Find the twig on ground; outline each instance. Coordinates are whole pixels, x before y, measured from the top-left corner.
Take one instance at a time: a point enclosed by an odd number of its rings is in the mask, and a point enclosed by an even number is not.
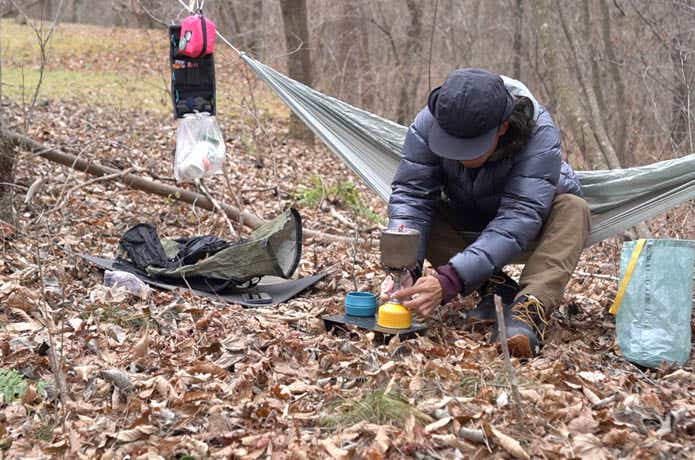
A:
[[[230,232],[232,238],[237,239],[239,236],[235,229],[228,215],[216,200],[212,196],[207,190],[204,185],[202,179],[198,179],[195,183],[198,188],[208,199],[224,218],[229,228]]]
[[[619,281],[619,278],[615,276],[611,275],[603,274],[597,274],[585,272],[583,271],[576,270],[573,272],[573,276],[580,277],[588,277],[600,279],[605,279],[613,281]]]
[[[616,394],[613,394],[609,396],[598,401],[594,404],[592,404],[592,409],[596,410],[602,408],[616,400]]]
[[[48,334],[49,347],[47,351],[49,360],[49,364],[53,373],[63,409],[64,412],[67,406],[67,402],[69,398],[67,385],[64,373],[62,367],[62,360],[57,357],[55,349],[55,343],[53,337],[54,332],[56,328],[51,312],[46,308],[41,308],[41,312],[47,324],[45,324]],[[44,300],[44,305],[50,305],[45,289],[45,283],[39,249],[36,247],[35,252],[35,256],[39,277],[39,281],[41,284],[41,290]]]
[[[357,230],[353,228],[353,234],[354,238],[352,239],[351,250],[351,277],[353,282],[354,290],[355,292],[359,291],[359,287],[357,281],[356,275],[357,263],[357,245],[359,240]]]
[[[89,185],[93,184],[97,182],[110,180],[125,176],[134,170],[135,168],[131,167],[119,172],[99,177],[93,178],[81,183],[74,186],[67,191],[62,198],[59,203],[45,214],[48,215],[53,213],[61,209],[68,201],[71,195],[77,190]]]
[[[348,218],[337,211],[334,206],[330,206],[330,215],[343,224],[347,226],[356,230],[357,225]]]
[[[28,189],[26,186],[19,184],[7,182],[0,182],[0,186],[4,186],[17,188],[26,190]]]
[[[239,225],[242,229],[245,225],[244,216],[243,210],[244,207],[238,193],[236,191],[232,185],[229,179],[229,175],[225,173],[223,176],[229,195],[231,195],[239,211],[238,219]]]
[[[24,201],[25,204],[30,204],[34,197],[38,192],[47,179],[42,176],[38,176],[34,181],[27,190]]]
[[[271,191],[275,194],[279,194],[279,189],[278,185],[272,185],[272,186],[256,188],[242,189],[241,188],[240,193],[258,192],[262,192]]]
[[[495,295],[494,300],[497,318],[498,330],[498,338],[502,347],[505,366],[511,387],[514,411],[518,420],[522,420],[521,403],[521,399],[518,388],[518,384],[514,370],[511,362],[509,350],[507,342],[506,326],[505,325],[502,301],[500,295]]]

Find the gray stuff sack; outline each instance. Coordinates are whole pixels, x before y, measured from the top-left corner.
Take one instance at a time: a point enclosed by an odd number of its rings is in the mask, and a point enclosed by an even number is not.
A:
[[[647,367],[658,367],[664,362],[674,363],[682,365],[688,361],[691,348],[691,317],[693,302],[693,269],[695,261],[695,241],[663,239],[654,240],[647,239],[639,256],[617,312],[616,325],[617,340],[625,358],[634,363]],[[624,242],[621,255],[621,281],[624,277],[637,241]]]

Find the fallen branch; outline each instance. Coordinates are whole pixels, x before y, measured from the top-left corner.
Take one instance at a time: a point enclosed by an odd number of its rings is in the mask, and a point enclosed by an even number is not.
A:
[[[29,151],[36,155],[79,171],[100,177],[112,175],[121,182],[131,188],[188,203],[213,212],[215,207],[211,200],[204,195],[147,179],[134,174],[124,174],[120,169],[97,165],[89,161],[64,152],[56,148],[51,148],[39,143],[28,137],[5,129],[0,129],[0,136]],[[266,221],[252,214],[223,203],[218,203],[228,216],[238,220],[243,219],[243,224],[251,229],[256,229]],[[352,238],[338,235],[332,235],[317,231],[306,229],[302,232],[306,236],[333,242],[350,242]]]
[[[513,405],[518,422],[522,420],[521,403],[521,399],[515,374],[510,357],[509,348],[507,342],[506,325],[505,325],[503,309],[504,309],[500,295],[495,295],[494,300],[497,318],[498,330],[498,336],[503,352],[504,361],[510,384],[512,393]]]

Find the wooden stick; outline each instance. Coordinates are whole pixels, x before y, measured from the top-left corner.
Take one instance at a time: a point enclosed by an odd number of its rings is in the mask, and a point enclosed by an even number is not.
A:
[[[498,335],[503,352],[504,361],[511,388],[514,410],[518,420],[522,420],[521,405],[521,398],[519,392],[515,373],[511,362],[508,344],[507,342],[506,325],[504,319],[504,309],[500,295],[494,295],[495,308],[497,317]]]
[[[49,160],[72,168],[78,171],[100,177],[109,175],[113,175],[123,183],[131,188],[188,203],[210,211],[216,210],[213,203],[204,195],[147,179],[134,174],[123,174],[123,171],[109,167],[97,165],[92,162],[64,152],[56,148],[51,148],[37,142],[30,138],[6,129],[0,129],[0,136],[33,153]],[[262,225],[265,221],[254,215],[224,203],[218,203],[227,215],[235,219],[243,219],[244,224],[251,229],[255,229]],[[303,229],[303,235],[313,237],[327,241],[349,243],[352,239],[346,236],[334,235],[308,229]]]
[[[606,274],[598,274],[585,272],[583,271],[575,270],[572,275],[574,277],[588,277],[600,279],[605,279],[613,281],[619,281],[619,278],[615,276]]]

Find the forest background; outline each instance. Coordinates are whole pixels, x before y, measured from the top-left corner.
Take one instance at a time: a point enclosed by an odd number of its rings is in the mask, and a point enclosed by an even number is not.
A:
[[[208,0],[204,8],[231,42],[270,65],[287,72],[288,62],[296,67],[293,76],[326,93],[406,125],[421,108],[430,89],[440,84],[450,71],[459,67],[484,67],[523,81],[556,118],[562,128],[565,151],[572,165],[581,170],[642,164],[694,151],[692,95],[695,73],[695,3],[690,0],[534,0],[419,0],[385,1],[357,0],[336,2],[321,0]],[[169,20],[181,17],[182,7],[176,0],[64,0],[61,21],[108,26],[161,27],[154,18]],[[59,0],[26,2],[33,17],[54,18]],[[298,33],[284,26],[282,8],[299,23]],[[302,24],[306,25],[306,37],[302,36]]]
[[[543,355],[525,364],[512,359],[521,404],[517,404],[506,364],[489,340],[489,329],[466,325],[461,314],[477,300],[471,296],[438,310],[428,323],[428,336],[382,345],[362,330],[346,335],[326,333],[320,316],[342,311],[346,291],[377,291],[383,275],[376,246],[386,207],[337,157],[308,133],[233,51],[220,43],[215,51],[219,115],[228,153],[223,174],[205,179],[206,190],[219,202],[246,213],[225,218],[202,198],[183,204],[176,193],[161,198],[128,185],[127,174],[196,193],[194,184],[175,184],[171,170],[177,130],[171,111],[166,24],[186,15],[177,0],[0,0],[0,356],[0,458],[141,458],[385,458],[509,458],[692,458],[695,450],[695,381],[692,358],[681,368],[642,369],[626,361],[615,341],[615,318],[606,312],[616,294],[623,234],[587,248],[567,288],[564,302],[553,314]],[[693,110],[695,2],[691,0],[235,0],[205,1],[205,10],[234,45],[323,92],[407,125],[425,102],[427,93],[457,67],[481,66],[522,80],[551,112],[562,132],[564,154],[576,170],[641,165],[694,152]],[[143,299],[106,286],[101,272],[74,255],[82,253],[114,257],[123,232],[140,221],[155,224],[161,236],[217,235],[231,240],[246,236],[255,222],[273,217],[291,205],[300,209],[307,232],[296,277],[329,272],[313,289],[276,308],[247,309],[198,296],[155,290]],[[695,239],[695,205],[691,201],[648,221],[645,230],[655,237]],[[57,151],[109,172],[98,178],[46,159]]]

